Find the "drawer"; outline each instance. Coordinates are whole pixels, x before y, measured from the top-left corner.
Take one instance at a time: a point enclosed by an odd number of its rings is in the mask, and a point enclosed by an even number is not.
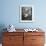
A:
[[[23,36],[23,32],[4,32],[3,35],[6,36]]]
[[[44,46],[44,44],[32,44],[32,46]]]
[[[2,44],[2,46],[15,46],[17,45],[11,44]]]
[[[2,44],[2,46],[23,46],[23,44]]]
[[[35,36],[44,36],[44,32],[24,32],[24,36],[32,36],[30,35]]]
[[[23,46],[22,42],[21,44],[16,43],[18,44],[2,44],[2,46]]]
[[[32,43],[35,44],[43,44],[44,42],[44,36],[32,36]]]

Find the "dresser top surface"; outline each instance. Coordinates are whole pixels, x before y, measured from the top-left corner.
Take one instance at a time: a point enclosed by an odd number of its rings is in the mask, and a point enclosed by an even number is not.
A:
[[[27,31],[27,32],[23,29],[17,29],[15,30],[17,31],[13,32],[15,31],[11,32],[9,33],[14,33],[12,32],[17,33],[15,32],[23,32],[28,33],[26,32],[33,33],[42,33],[40,32],[44,33],[44,31]],[[8,34],[8,31],[7,32]]]

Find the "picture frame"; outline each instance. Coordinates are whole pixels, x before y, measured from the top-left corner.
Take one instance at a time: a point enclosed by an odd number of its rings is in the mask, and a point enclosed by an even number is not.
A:
[[[34,6],[32,5],[21,5],[20,8],[20,22],[34,22]]]

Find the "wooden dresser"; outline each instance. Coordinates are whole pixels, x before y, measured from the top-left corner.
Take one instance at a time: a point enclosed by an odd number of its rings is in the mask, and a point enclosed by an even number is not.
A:
[[[3,32],[3,40],[2,45],[5,46],[44,46],[44,43],[45,39],[44,41],[45,37],[44,38],[45,34],[44,32]]]

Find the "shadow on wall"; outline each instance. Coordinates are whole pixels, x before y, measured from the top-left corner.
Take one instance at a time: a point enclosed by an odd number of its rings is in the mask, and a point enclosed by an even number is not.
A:
[[[2,36],[4,35],[1,33],[6,31],[7,30],[2,30],[7,27],[3,24],[0,24],[0,43],[2,43]]]

